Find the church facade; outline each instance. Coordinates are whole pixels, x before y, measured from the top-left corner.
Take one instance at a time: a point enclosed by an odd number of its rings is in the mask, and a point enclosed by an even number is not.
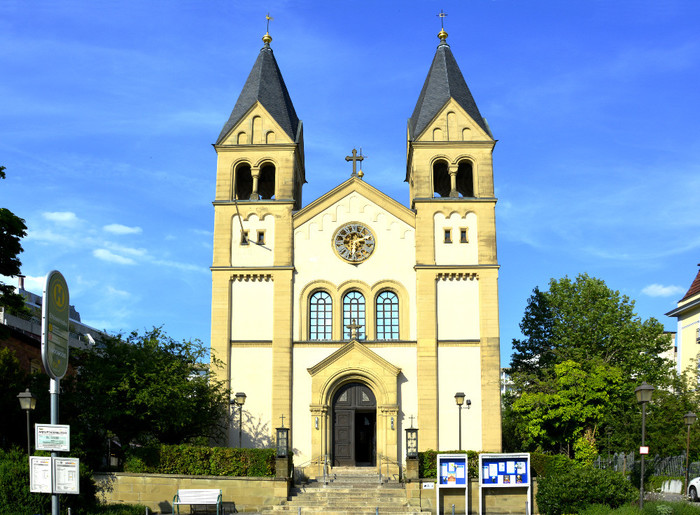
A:
[[[289,427],[295,466],[311,470],[325,459],[335,465],[382,467],[383,472],[397,471],[405,461],[405,428],[418,427],[419,450],[501,450],[500,367],[498,304],[498,271],[492,155],[495,141],[470,92],[442,31],[429,73],[408,123],[406,177],[410,193],[408,208],[365,182],[354,151],[352,177],[325,194],[302,207],[302,187],[314,172],[305,170],[303,129],[270,46],[269,33],[230,116],[216,142],[217,170],[212,287],[212,354],[224,364],[218,371],[234,391],[247,393],[241,421],[234,409],[229,446],[272,446],[276,427]],[[455,393],[462,391],[470,403],[457,408]]]

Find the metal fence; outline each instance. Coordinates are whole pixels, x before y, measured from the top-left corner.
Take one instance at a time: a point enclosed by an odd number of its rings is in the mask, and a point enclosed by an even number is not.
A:
[[[659,456],[647,457],[645,462],[650,468],[655,476],[676,477],[681,477],[685,476],[685,466],[686,460],[685,453],[678,456],[667,457],[663,458]],[[628,454],[622,453],[617,453],[606,456],[599,456],[593,465],[600,469],[610,469],[618,472],[629,473],[639,460],[638,456],[633,452]],[[689,463],[690,477],[695,477],[700,476],[700,461]]]

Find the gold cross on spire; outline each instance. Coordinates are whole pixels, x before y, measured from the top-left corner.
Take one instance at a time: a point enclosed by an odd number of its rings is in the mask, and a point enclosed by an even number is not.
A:
[[[272,40],[272,38],[269,34],[269,29],[270,21],[274,19],[269,15],[269,11],[266,16],[267,24],[266,34],[263,37],[263,41],[267,47]]]
[[[362,162],[365,158],[365,156],[362,156],[361,150],[359,157],[357,154],[357,150],[353,148],[352,152],[352,156],[346,156],[345,159],[347,161],[352,161],[353,163],[353,170],[351,176],[351,177],[355,177],[358,176],[357,169],[357,161]]]
[[[448,14],[446,13],[441,9],[440,13],[436,15],[440,18],[441,22],[441,30],[438,35],[438,37],[441,41],[441,43],[444,43],[447,38],[448,35],[444,28],[444,18],[448,16]]]

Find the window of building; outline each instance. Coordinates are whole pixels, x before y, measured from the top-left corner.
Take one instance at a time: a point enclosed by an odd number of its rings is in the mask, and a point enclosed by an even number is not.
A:
[[[324,291],[315,291],[310,299],[309,328],[309,340],[328,340],[332,339],[332,300],[329,294]]]
[[[376,307],[376,327],[378,340],[395,340],[399,338],[399,322],[398,297],[393,291],[383,291],[377,296]]]
[[[348,327],[352,325],[356,326],[356,340],[363,340],[366,338],[365,329],[365,298],[359,291],[349,291],[343,298],[343,331],[344,339],[351,339],[351,334],[352,328]]]
[[[452,229],[444,229],[444,243],[452,243],[451,230]]]
[[[249,243],[249,231],[241,231],[241,239],[240,244],[243,245],[248,245]]]
[[[264,230],[260,230],[258,231],[257,232],[257,239],[256,243],[259,245],[264,245],[265,243],[265,232]]]
[[[461,228],[460,231],[460,242],[463,243],[468,243],[468,229],[466,228]]]

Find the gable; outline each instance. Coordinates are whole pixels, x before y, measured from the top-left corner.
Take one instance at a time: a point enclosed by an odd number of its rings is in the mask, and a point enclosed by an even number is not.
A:
[[[287,144],[293,142],[289,136],[282,128],[275,119],[263,105],[259,101],[254,104],[228,132],[220,141],[220,145],[270,144],[279,143]]]
[[[452,97],[448,102],[440,109],[433,119],[428,123],[423,131],[416,137],[415,141],[424,142],[473,141],[493,141],[493,139]]]

